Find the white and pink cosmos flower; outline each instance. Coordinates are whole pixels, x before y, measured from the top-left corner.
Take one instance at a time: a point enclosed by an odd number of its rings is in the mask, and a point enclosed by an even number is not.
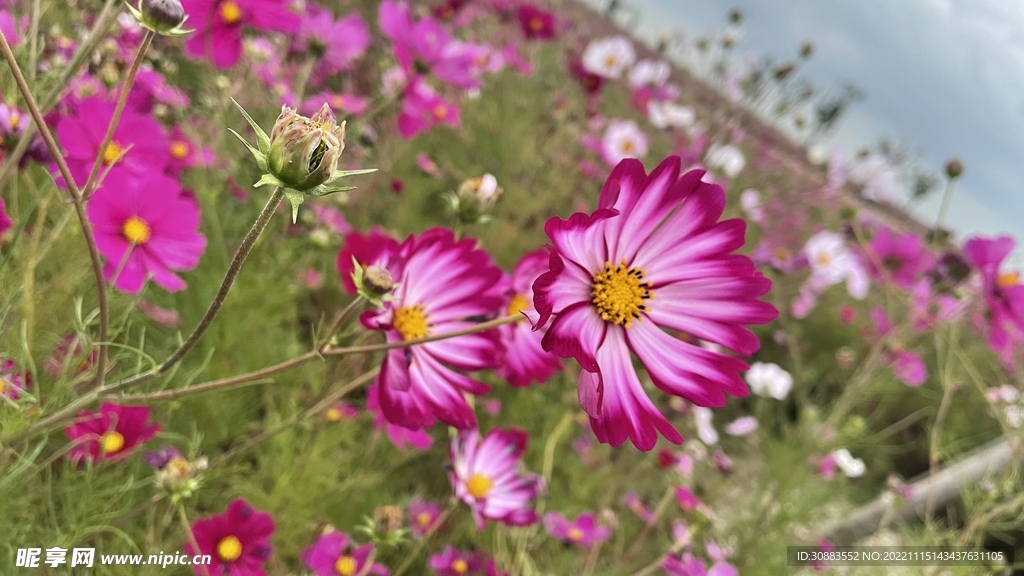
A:
[[[592,40],[584,50],[581,59],[583,68],[590,73],[607,79],[617,79],[621,77],[624,71],[636,62],[636,51],[631,41],[623,35],[609,37]]]
[[[579,378],[579,399],[599,440],[617,447],[629,438],[639,450],[652,450],[660,434],[673,443],[682,443],[682,437],[654,405],[639,378],[631,357],[638,356],[654,384],[663,392],[686,399],[699,406],[723,406],[726,393],[743,397],[750,393],[739,374],[749,368],[741,358],[699,347],[672,336],[666,329],[684,332],[747,356],[760,348],[760,340],[745,325],[769,323],[779,315],[775,307],[758,299],[770,290],[772,282],[757,271],[749,257],[731,253],[743,245],[746,223],[739,219],[720,221],[725,205],[724,189],[702,181],[703,170],[692,170],[680,177],[681,159],[672,155],[648,175],[638,160],[624,160],[613,170],[601,192],[598,209],[591,214],[576,213],[567,221],[555,216],[544,227],[551,240],[549,270],[534,283],[535,305],[540,316],[535,329],[549,325],[541,345],[562,357],[575,358],[583,369]]]
[[[525,452],[528,436],[525,431],[513,429],[494,429],[482,438],[476,429],[461,432],[452,439],[450,450],[453,467],[448,477],[457,497],[469,506],[479,529],[484,529],[487,520],[495,520],[509,525],[523,526],[535,523],[539,518],[533,507],[533,500],[543,491],[543,481],[540,476],[520,472],[520,459]]]
[[[608,165],[613,167],[626,158],[641,158],[647,154],[649,144],[647,135],[642,131],[636,123],[630,120],[621,120],[617,119],[609,122],[601,141],[600,150],[602,156]]]

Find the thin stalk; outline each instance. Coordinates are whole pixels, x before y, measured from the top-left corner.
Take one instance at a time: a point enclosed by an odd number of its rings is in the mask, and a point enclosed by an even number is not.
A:
[[[640,547],[650,534],[654,527],[667,510],[671,502],[675,495],[675,486],[669,486],[656,507],[653,514],[654,518],[645,525],[632,544],[627,550],[622,559],[627,561],[638,551]]]
[[[514,314],[508,316],[475,325],[461,330],[433,335],[417,339],[405,340],[399,342],[336,348],[327,350],[323,353],[325,356],[344,355],[369,352],[382,351],[405,347],[447,339],[459,336],[477,333],[519,321],[523,319],[522,314]]]
[[[943,224],[948,211],[953,193],[954,181],[952,178],[947,178],[939,211],[933,230],[932,245],[936,246],[938,242],[939,232]]]
[[[188,540],[196,554],[199,554],[200,548],[196,540],[190,523],[189,522],[183,503],[178,502],[178,514],[180,522]],[[210,576],[208,567],[206,565],[202,565],[203,576]]]
[[[98,187],[99,183],[97,177],[104,160],[107,147],[110,145],[124,109],[130,92],[145,55],[149,48],[155,35],[153,31],[147,30],[122,87],[113,115],[110,120],[105,136],[100,145],[90,173],[82,189],[84,200],[88,200]]]
[[[38,47],[38,38],[39,22],[41,10],[41,0],[33,0],[31,11],[31,17],[29,33],[30,44],[29,55],[29,76],[34,82],[37,73],[39,52]]]
[[[0,48],[36,125],[53,158],[66,182],[74,200],[73,204],[80,223],[92,263],[98,299],[100,329],[99,340],[105,343],[108,339],[109,315],[102,264],[92,232],[92,227],[86,213],[81,191],[77,186],[58,145],[52,133],[46,125],[41,111],[14,56],[13,52],[4,34],[0,31]],[[101,344],[98,353],[96,378],[97,386],[101,386],[106,371],[107,351],[106,346]]]

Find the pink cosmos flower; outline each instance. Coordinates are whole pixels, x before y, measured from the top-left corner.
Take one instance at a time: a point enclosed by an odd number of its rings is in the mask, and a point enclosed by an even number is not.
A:
[[[503,350],[497,373],[515,387],[527,387],[534,381],[541,384],[545,382],[562,367],[559,357],[546,351],[541,347],[541,334],[534,332],[527,321],[503,326],[499,329]],[[522,313],[528,316],[535,316],[536,312],[529,298],[534,281],[547,270],[548,257],[546,251],[540,250],[526,254],[519,262],[508,281],[509,288],[506,293],[507,311],[509,315]]]
[[[443,551],[430,557],[428,561],[428,566],[441,576],[468,576],[479,573],[483,568],[483,561],[479,554],[462,552],[451,546],[446,546]]]
[[[351,116],[357,116],[365,112],[369,106],[369,99],[363,96],[351,93],[336,93],[327,91],[319,93],[307,99],[302,106],[302,114],[312,115],[321,108],[324,103],[328,103],[332,110],[340,116],[343,116],[342,112]]]
[[[9,10],[4,9],[0,11],[0,30],[12,48],[16,47],[19,43],[19,27],[21,27]]]
[[[325,226],[332,231],[343,236],[352,232],[352,228],[341,211],[335,207],[327,203],[322,202],[312,203],[312,210],[316,218]]]
[[[418,236],[410,236],[388,260],[387,268],[398,285],[383,309],[364,313],[361,319],[367,328],[385,331],[388,343],[416,339],[429,335],[456,331],[476,324],[466,319],[493,314],[501,307],[500,285],[501,273],[484,251],[477,249],[474,239],[456,240],[451,230],[434,228]],[[431,427],[437,418],[459,430],[476,427],[476,417],[463,394],[486,394],[491,388],[459,371],[471,372],[496,367],[497,353],[496,335],[492,333],[475,333],[388,352],[377,379],[382,411],[388,421],[413,430]]]
[[[0,197],[0,235],[4,234],[5,232],[13,227],[13,222],[9,216],[6,211],[5,206],[4,200]]]
[[[676,488],[676,501],[682,511],[690,511],[695,509],[702,505],[701,500],[691,491],[685,487],[680,486]]]
[[[488,519],[516,526],[523,526],[535,523],[539,518],[532,507],[532,502],[542,491],[542,477],[518,472],[519,461],[525,451],[528,437],[526,431],[494,429],[481,439],[478,430],[462,431],[452,439],[450,450],[453,466],[449,479],[458,498],[470,506],[479,530],[483,529]]]
[[[300,52],[308,51],[319,58],[319,67],[322,74],[332,74],[339,71],[352,69],[353,61],[363,54],[370,44],[370,34],[367,26],[357,11],[342,19],[335,21],[331,11],[315,4],[308,4],[307,14],[302,20],[299,27]]]
[[[898,287],[908,289],[926,272],[933,266],[934,258],[922,244],[921,238],[913,234],[899,234],[886,227],[881,227],[866,247],[865,264],[873,277],[879,280],[889,279]]]
[[[263,31],[298,32],[300,17],[289,10],[287,0],[183,0],[184,12],[189,15],[189,24],[198,30],[186,41],[186,53],[195,58],[206,58],[219,68],[230,68],[241,59],[243,49],[242,42],[242,30],[247,26]]]
[[[181,324],[181,318],[179,312],[173,309],[168,309],[162,308],[144,299],[139,301],[138,306],[140,311],[144,312],[158,323],[166,326],[175,327]]]
[[[378,432],[383,429],[394,446],[403,451],[409,446],[421,451],[430,447],[433,442],[432,438],[425,430],[413,430],[388,422],[380,408],[379,391],[378,385],[374,384],[367,389],[367,410],[374,414],[374,420],[375,428]]]
[[[108,178],[113,178],[114,174],[124,170],[135,176],[163,172],[169,160],[169,147],[164,129],[152,117],[125,109],[110,143],[102,152],[103,160],[100,173],[114,165]],[[57,135],[65,150],[65,158],[71,173],[78,185],[84,185],[97,156],[116,104],[101,97],[87,97],[78,104],[77,114],[62,116],[57,125]]]
[[[371,562],[369,557],[373,551],[373,545],[368,543],[358,547],[347,534],[336,531],[332,531],[320,536],[314,545],[303,551],[302,560],[305,565],[312,570],[315,576],[361,576],[366,575],[387,576],[391,573],[385,566]]]
[[[141,178],[133,178],[125,172],[117,171],[109,174],[103,186],[92,197],[87,209],[89,220],[93,225],[97,248],[106,258],[104,276],[123,292],[138,293],[148,277],[152,277],[155,283],[170,291],[183,290],[187,284],[171,270],[190,270],[196,266],[206,246],[206,238],[198,231],[200,216],[198,206],[194,199],[182,195],[180,186],[177,181],[159,174],[149,174]]]
[[[527,39],[536,40],[552,40],[555,36],[555,19],[552,13],[539,9],[536,5],[527,2],[520,5],[517,11],[517,17],[523,34]]]
[[[411,532],[414,537],[421,538],[439,521],[444,510],[442,506],[436,502],[419,499],[413,499],[408,505],[408,514]]]
[[[86,356],[80,359],[76,365],[74,361],[83,355],[82,342],[76,334],[67,334],[56,345],[50,357],[44,361],[44,366],[48,373],[54,376],[59,376],[65,368],[65,364],[68,364],[69,372],[74,375],[81,375],[88,371],[95,363],[99,352],[95,348]]]
[[[110,403],[103,403],[98,412],[80,412],[73,424],[65,428],[65,433],[76,445],[67,453],[70,459],[77,462],[100,459],[118,461],[126,459],[139,445],[151,439],[160,429],[159,424],[148,424],[151,412],[147,406],[126,406]]]
[[[602,542],[611,536],[611,529],[597,524],[593,513],[582,513],[574,521],[569,521],[562,514],[555,512],[548,512],[543,519],[544,529],[553,537],[564,542],[586,548],[590,547],[597,542]]]
[[[149,67],[144,65],[138,72],[127,102],[127,106],[142,114],[149,114],[153,109],[155,103],[161,103],[174,108],[187,108],[190,102],[188,96],[180,89],[169,85],[163,75]],[[135,47],[134,41],[129,49],[134,51]]]
[[[754,432],[758,427],[758,422],[756,418],[751,416],[744,416],[737,419],[725,426],[724,430],[729,434],[733,436],[745,436]]]
[[[637,354],[657,388],[702,406],[724,406],[726,393],[743,397],[750,393],[739,374],[749,368],[743,360],[671,337],[662,328],[679,330],[746,355],[760,347],[758,337],[743,325],[769,323],[779,314],[773,306],[757,299],[769,290],[772,282],[756,271],[750,258],[730,253],[743,245],[745,228],[743,220],[718,221],[725,207],[725,194],[721,187],[702,182],[703,170],[692,170],[680,178],[680,158],[668,157],[648,176],[639,160],[624,160],[613,171],[601,192],[598,210],[591,214],[576,213],[567,221],[555,216],[544,227],[552,242],[549,270],[534,283],[538,330],[554,318],[542,342],[543,348],[565,358],[575,358],[583,369],[579,379],[579,399],[599,440],[617,447],[629,438],[637,448],[648,452],[655,446],[659,432],[675,444],[683,439],[648,398],[633,365],[632,354]]]
[[[270,544],[270,538],[276,528],[272,515],[254,509],[244,500],[239,498],[232,501],[222,515],[214,516],[195,522],[192,527],[192,533],[199,550],[195,550],[190,540],[185,542],[185,551],[187,555],[203,554],[212,556],[212,564],[204,566],[194,564],[193,569],[198,576],[204,576],[208,572],[209,576],[266,576],[263,566],[271,557],[273,550]]]
[[[169,162],[167,168],[170,175],[179,176],[186,169],[196,167],[203,167],[212,166],[217,159],[211,149],[198,147],[177,125],[172,130],[168,150]]]
[[[397,253],[399,246],[398,242],[389,236],[381,229],[374,227],[368,234],[353,232],[345,236],[344,244],[338,255],[337,265],[342,281],[343,286],[348,294],[356,294],[357,289],[351,277],[354,270],[353,258],[364,268],[373,265],[385,265],[392,254]]]
[[[970,263],[977,268],[981,276],[983,293],[988,310],[988,338],[990,347],[999,354],[1006,364],[1011,364],[1014,348],[1024,340],[1024,287],[1021,283],[1020,274],[1016,272],[1000,271],[1001,264],[1017,244],[1010,236],[1001,236],[993,239],[978,237],[970,238],[964,246],[964,254]]]
[[[627,492],[623,497],[622,501],[623,505],[630,509],[642,520],[648,524],[652,524],[655,520],[655,515],[644,503],[640,496],[634,492]]]
[[[691,553],[687,552],[681,558],[671,555],[666,556],[661,565],[661,567],[668,576],[738,576],[738,572],[736,568],[727,563],[721,562],[716,562],[709,570],[705,561],[694,557]]]
[[[460,111],[458,107],[448,102],[440,96],[423,80],[417,77],[405,87],[398,123],[399,134],[406,139],[410,139],[419,134],[442,124],[454,127],[460,124]]]
[[[900,349],[896,349],[887,355],[886,362],[893,373],[900,381],[909,386],[918,386],[922,384],[927,380],[928,374],[926,366],[921,356],[914,352]]]
[[[19,391],[24,389],[31,385],[31,373],[20,370],[14,360],[0,356],[0,397],[5,397],[11,400],[16,400],[19,396]]]
[[[430,74],[443,82],[459,88],[479,88],[478,69],[474,66],[473,55],[466,44],[454,40],[444,28],[434,18],[426,17],[416,22],[412,20],[407,2],[386,0],[380,5],[379,24],[383,33],[392,43],[396,58],[408,77],[418,74]]]

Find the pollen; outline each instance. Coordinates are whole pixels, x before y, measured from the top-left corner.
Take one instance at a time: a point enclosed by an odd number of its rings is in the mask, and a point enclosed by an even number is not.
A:
[[[429,326],[421,304],[415,306],[398,308],[394,314],[393,326],[402,336],[404,340],[412,340],[422,338],[428,335]]]
[[[460,558],[452,562],[451,567],[452,572],[459,574],[465,574],[468,570],[468,565],[466,561]]]
[[[533,17],[529,23],[529,27],[532,31],[536,32],[540,32],[544,28],[544,24],[543,20],[539,17]]]
[[[112,141],[108,144],[103,153],[103,162],[108,165],[114,163],[121,155],[124,149],[117,143]]]
[[[345,555],[340,557],[336,562],[334,566],[335,572],[341,576],[350,576],[356,573],[357,563],[353,557]]]
[[[9,126],[11,130],[15,130],[20,126],[21,115],[15,111],[11,111],[9,118]]]
[[[333,408],[328,409],[325,416],[328,421],[333,422],[337,422],[341,420],[342,416],[341,410],[336,407],[331,407]]]
[[[170,149],[170,153],[173,158],[177,160],[183,160],[188,156],[189,152],[189,148],[186,142],[180,141],[174,141],[171,145]]]
[[[817,256],[816,260],[820,265],[825,266],[829,265],[831,263],[832,259],[831,255],[827,253],[822,253]]]
[[[233,562],[242,556],[242,545],[238,538],[233,535],[229,535],[218,542],[216,549],[217,556],[224,562]]]
[[[641,319],[640,313],[649,310],[646,301],[652,298],[649,283],[644,282],[642,269],[629,267],[624,259],[620,265],[606,263],[604,269],[593,276],[591,287],[591,300],[601,318],[608,322],[629,328],[634,319]]]
[[[222,21],[226,24],[234,24],[240,21],[242,17],[242,10],[236,2],[232,0],[227,0],[220,5],[219,12]]]
[[[113,454],[123,449],[125,442],[124,436],[115,431],[112,431],[103,436],[102,443],[103,449],[106,454]]]
[[[1005,272],[999,275],[997,282],[998,285],[1005,288],[1015,286],[1021,284],[1021,276],[1020,272],[1013,271],[1015,272]]]
[[[632,152],[635,144],[631,141],[627,140],[621,144],[621,149],[624,154],[628,154]]]
[[[493,486],[493,481],[488,477],[479,473],[474,473],[466,483],[467,492],[478,500],[485,498],[492,488]]]
[[[145,244],[151,238],[151,230],[147,222],[136,216],[132,216],[126,220],[122,227],[122,236],[131,243],[137,245]]]
[[[427,527],[431,522],[431,515],[426,512],[420,512],[416,517],[416,522],[422,527]]]
[[[432,112],[434,117],[439,120],[443,120],[447,118],[449,112],[447,106],[443,104],[439,104],[435,106]]]
[[[604,62],[607,68],[614,68],[618,62],[616,57],[613,55],[608,55]]]
[[[530,304],[526,296],[517,293],[511,300],[508,306],[507,315],[514,315],[519,314],[529,308]]]
[[[574,541],[579,541],[583,539],[584,535],[582,531],[578,528],[573,527],[569,530],[567,535],[570,540],[576,542]]]

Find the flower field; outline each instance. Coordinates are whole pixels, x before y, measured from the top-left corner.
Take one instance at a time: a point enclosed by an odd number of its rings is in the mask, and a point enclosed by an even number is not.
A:
[[[939,222],[917,222],[900,209],[901,169],[876,150],[845,157],[813,145],[849,104],[807,88],[800,69],[816,50],[809,40],[782,63],[738,63],[733,51],[748,23],[739,11],[724,16],[721,31],[697,40],[633,38],[606,15],[573,0],[46,0],[0,0],[0,516],[0,574],[419,576],[707,576],[801,574],[1008,574],[1022,539],[1024,284],[1009,260],[1017,245],[1010,236],[959,236]],[[854,544],[946,551],[941,561],[836,562]],[[954,158],[944,168],[940,188],[947,202],[966,167]]]

